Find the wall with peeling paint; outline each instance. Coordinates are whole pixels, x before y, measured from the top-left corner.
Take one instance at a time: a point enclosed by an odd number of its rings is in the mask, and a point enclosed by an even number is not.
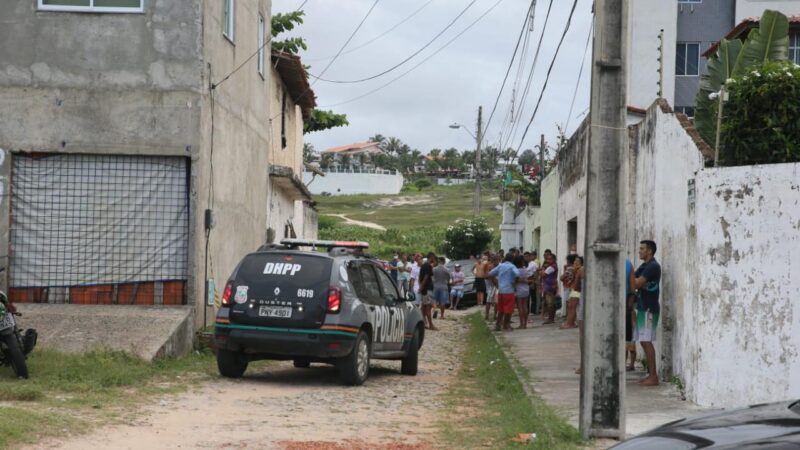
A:
[[[674,374],[683,374],[688,353],[692,353],[685,345],[690,339],[688,321],[693,288],[686,276],[695,270],[696,261],[689,256],[686,238],[689,226],[689,204],[687,183],[703,165],[703,158],[692,139],[675,116],[663,105],[655,104],[650,107],[644,120],[633,128],[628,164],[633,169],[629,174],[633,178],[629,184],[630,212],[629,229],[627,233],[626,253],[636,268],[642,262],[638,260],[638,248],[640,240],[653,239],[658,245],[656,258],[662,266],[660,327],[656,345],[658,356],[658,369],[662,379],[668,379]]]
[[[692,397],[698,404],[722,407],[800,398],[800,303],[796,300],[800,289],[800,212],[800,164],[778,164],[774,165],[734,167],[702,170],[696,178],[695,234],[690,239],[695,246],[698,266],[693,331],[696,342],[696,374],[700,382],[694,383]]]

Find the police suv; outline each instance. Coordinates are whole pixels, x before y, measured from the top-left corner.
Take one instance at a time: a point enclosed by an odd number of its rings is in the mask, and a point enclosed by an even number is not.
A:
[[[353,242],[286,239],[279,245],[265,246],[243,258],[231,276],[224,289],[221,307],[215,320],[215,339],[218,369],[222,376],[236,378],[243,375],[250,361],[265,359],[294,361],[295,367],[306,368],[312,362],[335,363],[345,384],[360,385],[367,379],[370,358],[401,360],[401,374],[417,375],[418,353],[424,341],[424,326],[421,314],[413,304],[413,296],[402,298],[396,285],[377,260],[363,254],[369,243]],[[328,249],[327,253],[301,251],[299,247]]]

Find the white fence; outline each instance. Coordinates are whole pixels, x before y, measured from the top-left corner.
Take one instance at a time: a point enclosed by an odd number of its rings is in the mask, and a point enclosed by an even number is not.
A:
[[[329,194],[334,195],[371,194],[399,194],[402,188],[404,180],[403,176],[395,171],[385,171],[377,170],[359,172],[349,169],[345,172],[326,171],[325,176],[315,175],[311,172],[303,172],[303,181],[313,195]]]

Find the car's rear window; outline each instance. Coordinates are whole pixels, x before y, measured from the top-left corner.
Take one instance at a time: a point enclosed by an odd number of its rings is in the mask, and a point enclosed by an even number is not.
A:
[[[288,296],[300,289],[313,289],[314,293],[326,292],[329,283],[332,263],[332,259],[322,256],[295,254],[260,253],[248,255],[242,263],[236,277],[236,284],[241,285],[247,285],[254,291],[265,289],[273,290],[277,287]]]

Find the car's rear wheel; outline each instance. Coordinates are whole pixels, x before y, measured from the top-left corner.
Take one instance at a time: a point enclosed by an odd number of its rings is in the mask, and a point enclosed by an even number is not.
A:
[[[293,362],[294,367],[297,368],[306,368],[310,367],[310,361],[307,359],[295,359]]]
[[[413,376],[417,374],[418,368],[419,337],[419,330],[417,329],[414,334],[409,346],[406,356],[402,359],[401,366],[401,373],[405,375],[409,375]]]
[[[368,377],[370,356],[369,337],[364,331],[360,331],[356,338],[354,347],[350,354],[344,357],[339,361],[338,366],[340,372],[340,376],[343,382],[348,385],[360,385],[364,383]]]
[[[239,378],[243,375],[247,368],[248,362],[245,356],[241,353],[223,349],[217,349],[217,361],[218,369],[221,375],[228,378]]]

